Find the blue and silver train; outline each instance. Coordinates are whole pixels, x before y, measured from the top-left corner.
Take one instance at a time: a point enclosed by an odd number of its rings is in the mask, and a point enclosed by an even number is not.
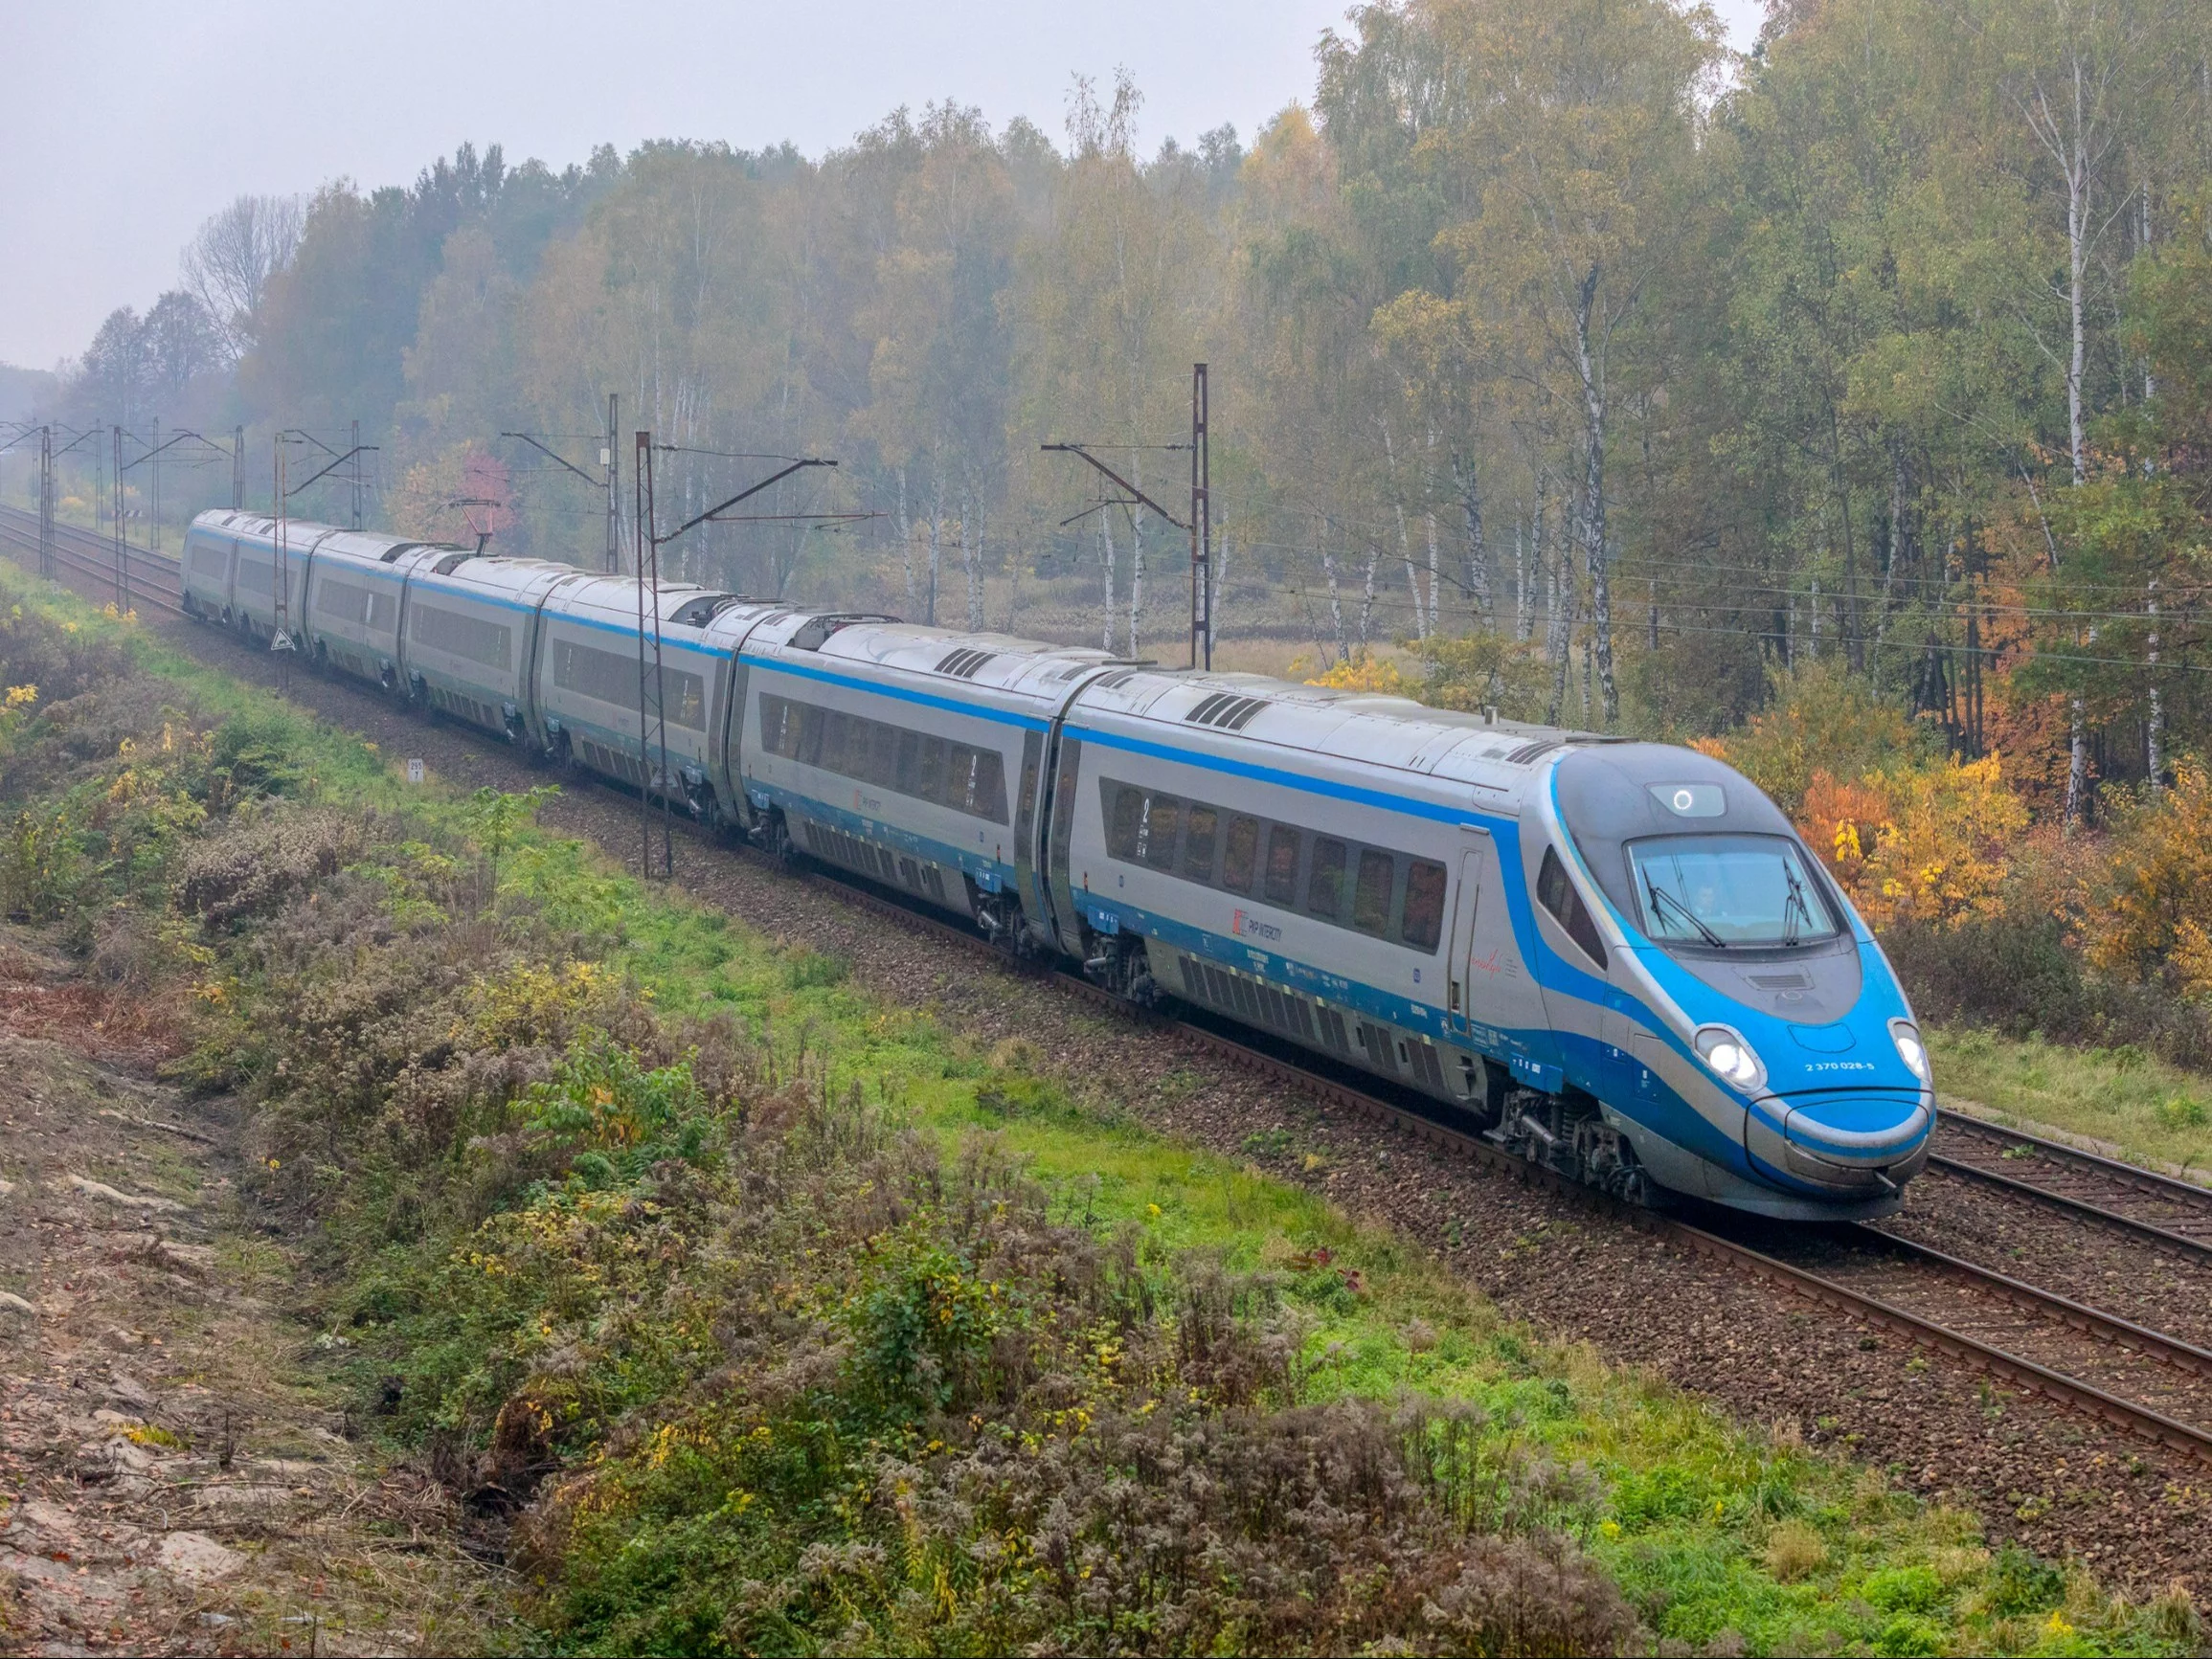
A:
[[[1240,674],[1185,672],[1070,648],[666,585],[643,597],[659,625],[666,750],[641,717],[640,583],[543,562],[291,522],[214,511],[194,521],[182,558],[186,608],[259,641],[279,633],[314,666],[370,684],[545,759],[645,790],[720,830],[874,880],[967,920],[1013,950],[1063,957],[1123,997],[1190,1003],[1449,1104],[1495,1141],[1528,1158],[1635,1200],[1686,1194],[1765,1216],[1823,1220],[1887,1213],[1925,1162],[1935,1109],[1927,1053],[1896,976],[1862,920],[1774,804],[1729,767],[1686,749],[1530,726]]]

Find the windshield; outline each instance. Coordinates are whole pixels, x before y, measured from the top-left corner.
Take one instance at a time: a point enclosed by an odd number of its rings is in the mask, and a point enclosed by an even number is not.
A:
[[[1792,946],[1832,938],[1840,930],[1821,890],[1794,843],[1776,837],[1757,836],[1675,837],[1631,843],[1628,850],[1643,928],[1652,939],[1713,948]]]

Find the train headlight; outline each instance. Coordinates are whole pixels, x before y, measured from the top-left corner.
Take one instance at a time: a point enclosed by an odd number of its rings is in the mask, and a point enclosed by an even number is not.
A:
[[[1924,1042],[1916,1029],[1908,1020],[1897,1020],[1890,1022],[1890,1033],[1900,1058],[1919,1082],[1925,1086],[1931,1083],[1931,1069]]]
[[[1700,1029],[1695,1036],[1695,1046],[1706,1065],[1724,1081],[1744,1093],[1753,1092],[1763,1085],[1766,1075],[1764,1066],[1756,1053],[1740,1034],[1726,1026],[1707,1026]]]

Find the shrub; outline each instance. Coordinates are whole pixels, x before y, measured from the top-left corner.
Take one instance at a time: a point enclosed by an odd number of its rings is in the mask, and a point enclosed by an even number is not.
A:
[[[1928,768],[1942,759],[1940,741],[1932,728],[1915,722],[1897,702],[1881,695],[1863,676],[1855,676],[1840,661],[1822,659],[1772,674],[1767,710],[1753,716],[1746,729],[1723,739],[1701,740],[1694,746],[1733,765],[1777,802],[1794,819],[1800,818],[1818,774],[1848,781],[1875,773],[1909,773]],[[1808,834],[1817,847],[1824,836]]]
[[[330,808],[281,810],[239,820],[229,833],[198,842],[182,861],[175,902],[183,914],[198,917],[210,930],[236,927],[246,918],[271,912],[289,896],[333,874],[360,854],[366,838],[360,822]]]
[[[2159,1125],[2170,1130],[2179,1130],[2203,1127],[2208,1121],[2207,1108],[2203,1102],[2186,1093],[2176,1093],[2154,1108],[2154,1116]]]
[[[1828,1553],[1825,1541],[1815,1528],[1801,1521],[1784,1521],[1769,1532],[1764,1559],[1768,1570],[1778,1581],[1789,1582],[1806,1577],[1826,1564]]]

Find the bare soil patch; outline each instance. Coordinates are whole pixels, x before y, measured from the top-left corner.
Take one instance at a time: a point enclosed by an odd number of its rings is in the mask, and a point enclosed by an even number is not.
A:
[[[232,1158],[242,1113],[232,1101],[194,1101],[152,1077],[149,1065],[175,1039],[119,1011],[116,998],[27,929],[0,930],[0,1648],[18,1652],[377,1653],[477,1647],[498,1602],[498,1580],[456,1548],[448,1498],[426,1475],[380,1465],[352,1442],[335,1396],[318,1382],[314,1336],[283,1313],[294,1253],[238,1202]]]

